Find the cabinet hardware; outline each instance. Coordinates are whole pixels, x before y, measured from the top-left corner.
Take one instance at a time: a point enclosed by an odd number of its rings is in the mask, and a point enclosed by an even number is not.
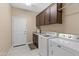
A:
[[[51,52],[52,56],[53,54],[53,49]]]
[[[61,48],[60,44],[59,46],[58,44],[57,47]]]

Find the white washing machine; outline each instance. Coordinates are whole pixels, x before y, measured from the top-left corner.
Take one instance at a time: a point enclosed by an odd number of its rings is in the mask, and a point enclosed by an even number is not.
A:
[[[79,54],[79,36],[75,35],[67,34],[61,34],[63,33],[59,34],[58,38],[50,39],[49,42],[49,54],[48,52],[49,56],[78,56]]]
[[[51,33],[47,32],[49,33],[43,35],[39,35],[38,44],[39,51],[39,55],[43,56],[47,56],[48,54],[48,50],[49,52],[48,47],[48,41],[50,38],[54,38],[57,37],[57,33],[55,32],[49,32]]]

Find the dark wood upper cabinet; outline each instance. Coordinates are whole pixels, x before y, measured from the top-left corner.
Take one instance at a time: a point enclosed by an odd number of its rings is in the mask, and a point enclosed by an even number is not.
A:
[[[50,24],[55,24],[57,21],[57,4],[53,4],[55,5],[52,5],[48,8],[50,8],[50,22],[49,20]]]
[[[50,20],[49,18],[50,14],[49,11],[50,13],[50,8],[49,8],[44,11],[45,13],[44,19],[45,25],[48,25]]]
[[[62,24],[62,10],[58,10],[61,8],[62,8],[62,3],[55,3],[57,4],[52,4],[49,6],[39,14],[36,16],[36,23],[37,21],[36,25],[39,26],[52,24]]]
[[[39,23],[39,15],[37,15],[36,18],[36,26],[37,26],[41,25]]]
[[[39,14],[39,23],[40,25],[44,25],[44,12],[43,12]]]
[[[57,6],[57,23],[62,24],[62,10],[60,10],[58,9],[62,8],[62,3],[58,3]]]

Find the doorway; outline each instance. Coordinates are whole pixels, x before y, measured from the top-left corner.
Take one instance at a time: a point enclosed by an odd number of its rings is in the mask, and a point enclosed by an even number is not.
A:
[[[25,17],[17,16],[12,16],[12,44],[13,48],[15,46],[20,46],[28,44],[27,43],[27,24],[26,26],[27,22],[26,24],[26,18]]]

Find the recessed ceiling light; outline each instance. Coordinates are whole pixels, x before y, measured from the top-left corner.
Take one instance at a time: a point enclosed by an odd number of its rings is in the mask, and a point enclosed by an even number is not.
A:
[[[28,1],[25,1],[25,3],[27,6],[31,6],[32,4],[30,0],[26,0]]]
[[[28,6],[31,6],[33,4],[29,2],[24,3]]]

